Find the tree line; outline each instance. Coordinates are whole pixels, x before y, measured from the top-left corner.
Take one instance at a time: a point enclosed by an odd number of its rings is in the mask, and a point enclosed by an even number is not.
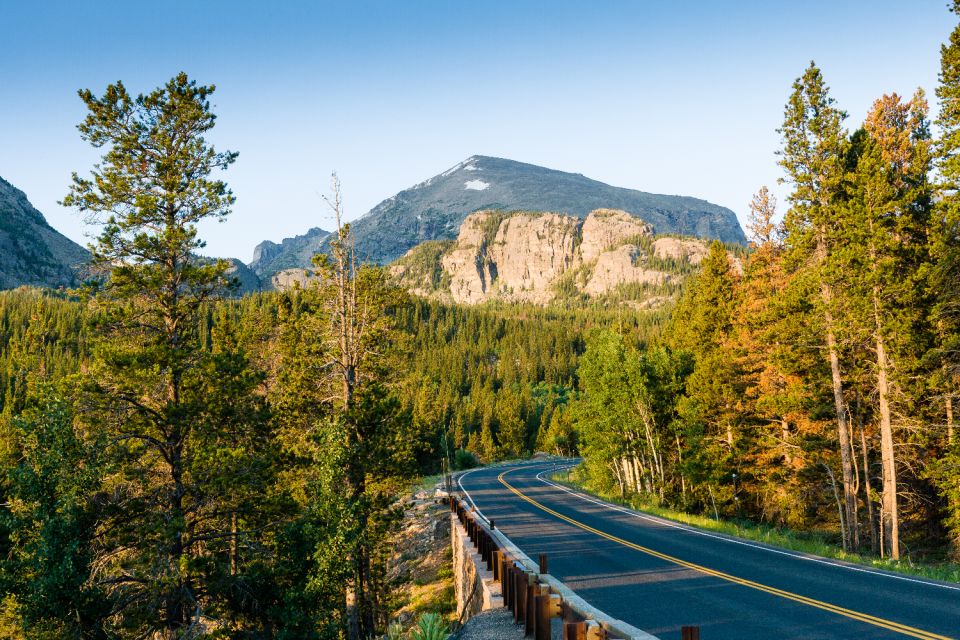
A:
[[[630,334],[603,332],[589,342],[578,373],[582,394],[573,408],[592,482],[697,511],[753,518],[803,529],[832,527],[845,550],[870,550],[896,560],[906,551],[942,551],[948,542],[960,550],[960,449],[955,432],[955,413],[960,381],[960,119],[960,26],[942,49],[938,115],[932,124],[922,89],[908,99],[891,93],[875,100],[864,122],[852,132],[845,128],[846,113],[835,103],[819,68],[813,62],[795,82],[785,107],[779,163],[791,188],[784,217],[780,221],[774,197],[765,186],[753,197],[749,227],[752,250],[744,259],[733,258],[717,243],[679,301],[663,334],[644,350]]]

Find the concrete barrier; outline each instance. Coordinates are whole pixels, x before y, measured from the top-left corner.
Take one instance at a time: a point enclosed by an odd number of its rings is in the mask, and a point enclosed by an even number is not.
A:
[[[494,579],[493,571],[487,569],[487,565],[479,551],[474,548],[466,530],[454,513],[451,513],[450,518],[454,581],[455,585],[458,620],[462,624],[481,611],[504,607],[500,584]]]

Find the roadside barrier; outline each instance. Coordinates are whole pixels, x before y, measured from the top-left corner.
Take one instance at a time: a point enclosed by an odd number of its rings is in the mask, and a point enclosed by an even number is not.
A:
[[[498,530],[494,521],[489,521],[460,498],[449,495],[450,510],[460,521],[487,568],[501,585],[504,604],[513,614],[515,623],[524,627],[525,635],[536,640],[551,640],[552,620],[560,618],[563,640],[659,640],[653,636],[607,615],[586,602],[556,578],[548,573],[548,556],[541,553],[535,563]],[[699,640],[699,629],[695,627],[684,627],[681,640]]]

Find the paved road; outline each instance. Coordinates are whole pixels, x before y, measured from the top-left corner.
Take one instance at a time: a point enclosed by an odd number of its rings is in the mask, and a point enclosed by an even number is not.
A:
[[[476,470],[461,477],[460,483],[468,498],[531,558],[544,551],[549,555],[549,570],[595,607],[665,640],[679,638],[681,625],[700,625],[703,640],[856,639],[922,638],[926,640],[960,638],[960,585],[901,576],[705,532],[598,501],[547,481],[553,463]]]

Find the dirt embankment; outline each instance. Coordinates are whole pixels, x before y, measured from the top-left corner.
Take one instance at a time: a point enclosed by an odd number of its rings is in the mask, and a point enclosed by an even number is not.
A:
[[[436,503],[437,495],[433,489],[419,489],[405,503],[403,526],[394,542],[394,551],[389,564],[388,577],[394,587],[395,607],[392,618],[406,628],[412,626],[420,614],[432,612],[451,619],[456,615],[450,537],[449,509],[446,502]]]

